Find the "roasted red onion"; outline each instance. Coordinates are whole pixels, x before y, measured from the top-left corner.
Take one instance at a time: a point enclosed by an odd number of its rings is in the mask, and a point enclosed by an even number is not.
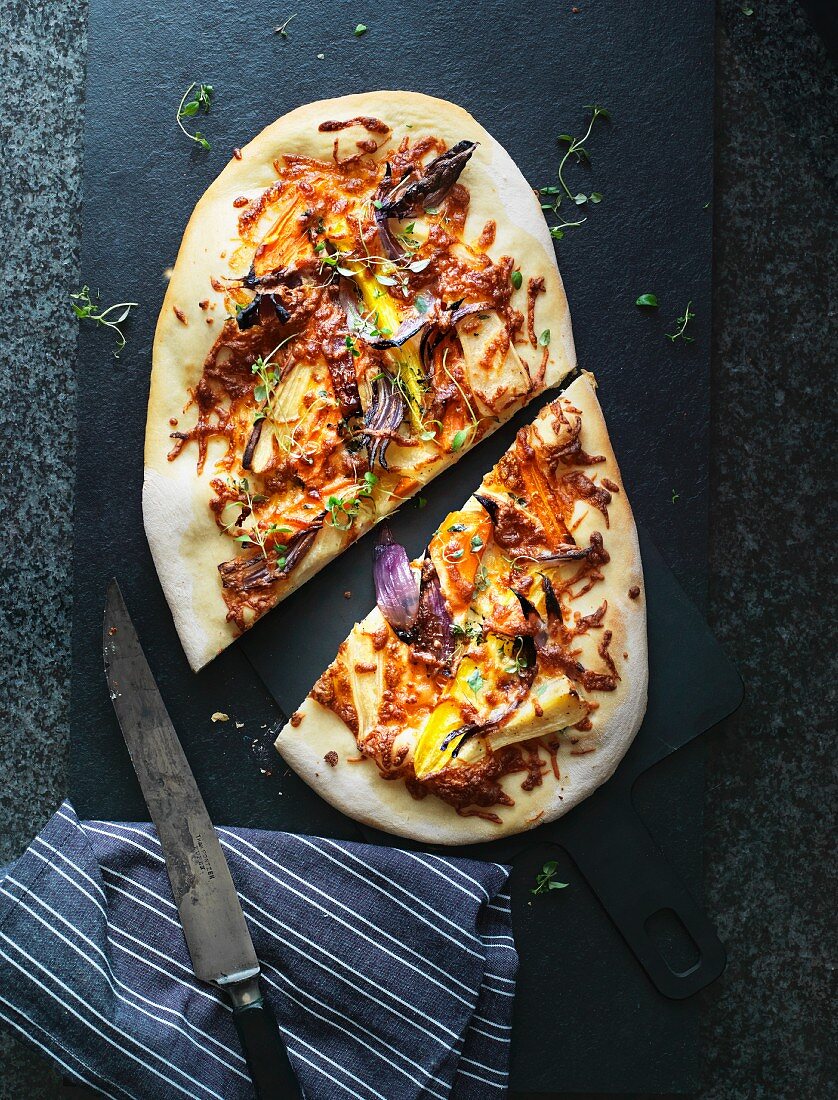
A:
[[[389,528],[385,524],[381,529],[377,542],[373,550],[373,570],[377,604],[382,614],[391,627],[398,632],[408,632],[415,624],[418,616],[420,596],[416,579],[410,566],[407,554],[403,546],[395,542]]]
[[[399,347],[414,336],[434,319],[429,310],[424,314],[417,312],[403,319],[394,333],[388,337],[380,336],[368,339],[367,343],[371,346],[378,349],[385,349]]]
[[[588,557],[591,552],[591,547],[580,547],[575,544],[560,544],[554,551],[543,554],[533,555],[532,560],[541,565],[549,566],[568,561],[577,560]]]
[[[449,666],[455,649],[452,619],[443,596],[438,576],[432,562],[427,557],[423,564],[418,617],[412,633],[413,652],[421,658],[443,667]]]
[[[545,606],[547,614],[548,624],[557,618],[561,621],[562,617],[560,605],[551,581],[545,574],[541,574],[542,587],[545,597]]]
[[[370,406],[364,416],[365,432],[362,437],[362,441],[368,448],[369,463],[371,468],[377,463],[387,470],[386,453],[389,443],[400,427],[405,413],[404,399],[390,376],[384,372],[372,382],[372,397]]]
[[[405,178],[383,201],[381,211],[385,216],[403,218],[415,212],[421,206],[433,206],[442,201],[459,177],[477,145],[475,142],[465,140],[459,142],[445,153],[431,161],[417,180],[407,183]]]
[[[316,525],[298,532],[289,539],[283,555],[284,561],[280,567],[279,559],[274,560],[266,557],[261,551],[250,556],[237,557],[218,565],[223,587],[233,589],[243,593],[256,589],[266,587],[287,576],[311,547],[322,525],[322,521]]]
[[[472,303],[464,305],[460,302],[450,305],[450,321],[455,324],[466,316],[482,312],[488,312],[494,308],[491,303],[484,302]]]
[[[405,258],[405,253],[391,231],[389,224],[389,215],[385,212],[385,207],[388,196],[396,193],[392,190],[392,177],[391,168],[389,161],[385,166],[385,173],[375,195],[373,206],[374,218],[384,252],[390,260],[396,263],[401,263]]]
[[[532,636],[527,635],[520,638],[528,659],[528,666],[534,663],[536,652],[542,651],[547,645],[549,640],[548,628],[535,607],[528,598],[513,588],[513,593],[518,599],[523,613],[529,627],[532,632]]]

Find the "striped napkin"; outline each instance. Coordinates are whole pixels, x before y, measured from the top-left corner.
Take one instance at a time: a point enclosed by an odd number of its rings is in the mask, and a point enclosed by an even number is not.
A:
[[[384,1100],[502,1097],[505,1091],[517,956],[511,932],[506,866],[290,834],[223,828],[218,830],[262,967],[264,985],[307,1099],[345,1097]],[[221,994],[195,980],[170,891],[160,844],[151,825],[80,821],[66,801],[21,858],[0,876],[0,1020],[52,1057],[66,1074],[113,1098],[240,1100],[254,1096],[228,1006]]]

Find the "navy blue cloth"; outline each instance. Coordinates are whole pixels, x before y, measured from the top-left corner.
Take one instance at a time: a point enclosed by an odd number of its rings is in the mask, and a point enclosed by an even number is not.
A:
[[[262,987],[275,1012],[307,1100],[348,1096],[369,1100],[472,1099],[505,1095],[517,956],[511,932],[506,866],[288,834],[224,828],[218,830],[262,967]],[[111,1097],[237,1100],[254,1096],[224,995],[194,979],[155,830],[149,825],[80,821],[66,802],[0,882],[0,1020],[51,1056],[65,1073]]]

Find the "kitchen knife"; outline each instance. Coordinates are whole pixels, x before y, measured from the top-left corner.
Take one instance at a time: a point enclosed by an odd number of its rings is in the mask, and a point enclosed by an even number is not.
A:
[[[195,976],[225,991],[232,1003],[235,1024],[258,1100],[292,1100],[301,1094],[271,1010],[262,997],[258,981],[260,968],[228,866],[193,775],[141,647],[118,584],[114,579],[108,586],[103,632],[104,669],[113,705],[149,811],[157,831]]]

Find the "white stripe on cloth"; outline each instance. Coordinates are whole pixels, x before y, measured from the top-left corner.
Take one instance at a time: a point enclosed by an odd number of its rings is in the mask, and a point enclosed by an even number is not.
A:
[[[370,939],[359,927],[354,926],[344,919],[291,886],[280,877],[273,874],[248,857],[228,841],[222,840],[222,846],[228,850],[236,853],[239,857],[276,883],[289,891],[348,930],[350,935],[358,937],[400,964],[423,976],[448,995],[473,1008],[473,998],[466,1000],[436,978],[427,973],[427,963],[423,969],[397,953],[385,947],[375,939]],[[355,920],[359,919],[377,936],[399,945],[404,952],[405,946],[382,928],[355,913]],[[441,971],[449,983],[456,982],[467,988],[464,983],[460,983],[451,975]],[[340,906],[350,913],[349,907]],[[331,899],[333,905],[340,904]]]
[[[0,938],[58,986],[97,1019],[105,1023],[120,1036],[183,1076],[203,1090],[201,1083],[148,1048],[120,1028],[106,1020],[78,994],[58,978],[47,968],[3,933],[0,931]],[[139,1057],[126,1046],[119,1043],[107,1035],[73,1008],[67,1001],[43,984],[39,983],[44,992],[61,1005],[63,1009],[78,1019],[81,1023],[105,1042],[119,1050],[122,1054],[141,1065],[163,1081],[193,1100],[198,1100],[197,1095],[181,1084]],[[0,947],[0,955],[26,978],[33,983],[37,980],[24,966],[14,960]],[[210,1091],[210,1095],[222,1100],[221,1095]]]
[[[477,1100],[504,1090],[507,1074],[516,955],[510,933],[506,868],[427,853],[273,833],[223,828],[218,830],[263,970],[263,989],[274,1010],[308,1100],[345,1096],[366,1100]],[[0,886],[0,1019],[54,1058],[64,1072],[117,1100],[249,1100],[252,1092],[226,998],[194,978],[157,836],[149,826],[108,822],[79,823],[66,803]]]
[[[97,962],[45,920],[20,899],[14,899],[27,913],[31,913],[35,920],[60,939],[88,964],[98,971],[111,988],[113,995],[135,1010],[184,1036],[188,1042],[197,1047],[201,1053],[206,1054],[245,1080],[251,1080],[243,1071],[230,1064],[233,1057],[244,1063],[244,1056],[228,1050],[228,1059],[221,1058],[207,1047],[207,1043],[217,1043],[212,1036],[189,1022],[182,1013],[144,997],[113,975],[107,954],[87,936],[32,891],[8,875],[0,884],[0,892],[13,899],[5,887],[5,883],[10,882],[28,895],[93,949],[103,961],[104,967],[100,966]],[[170,1020],[164,1020],[140,1007],[140,1004],[133,1004],[117,990],[117,985],[136,1000],[142,1001],[158,1011],[171,1013],[175,1015],[200,1036],[200,1042]]]

